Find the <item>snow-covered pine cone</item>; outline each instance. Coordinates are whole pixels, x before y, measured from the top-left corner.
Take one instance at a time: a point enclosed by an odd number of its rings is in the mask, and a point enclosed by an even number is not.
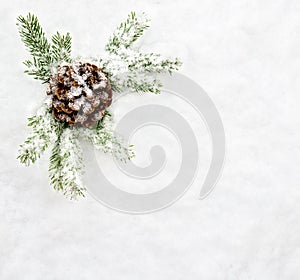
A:
[[[112,99],[112,92],[109,80],[106,74],[94,64],[78,62],[72,65],[66,65],[59,67],[57,73],[52,75],[50,78],[49,87],[47,94],[52,96],[52,106],[54,117],[58,120],[69,124],[73,126],[81,126],[90,127],[97,121],[101,119],[104,115],[106,108],[111,105]]]

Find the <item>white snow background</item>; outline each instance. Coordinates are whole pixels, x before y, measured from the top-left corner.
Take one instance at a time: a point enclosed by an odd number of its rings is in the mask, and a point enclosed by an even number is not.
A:
[[[161,280],[198,279],[247,280],[254,279],[275,280],[284,279],[289,280],[300,279],[300,112],[299,106],[300,96],[300,2],[296,0],[234,1],[208,0],[98,1],[94,0],[86,1],[41,1],[1,1],[0,58],[1,161],[0,190],[0,279],[44,279]],[[89,196],[77,202],[70,202],[49,187],[47,175],[48,153],[34,166],[25,168],[16,161],[18,145],[23,142],[29,131],[25,119],[33,114],[44,96],[44,86],[23,73],[22,61],[28,57],[15,26],[17,16],[31,11],[38,16],[48,37],[58,31],[71,33],[73,40],[73,55],[96,55],[100,53],[113,30],[132,10],[146,12],[152,19],[151,28],[141,40],[146,49],[181,57],[184,63],[181,71],[201,85],[212,98],[223,119],[227,140],[227,162],[222,177],[213,193],[203,201],[196,200],[200,190],[197,181],[182,199],[165,210],[146,215],[126,215],[106,208]]]

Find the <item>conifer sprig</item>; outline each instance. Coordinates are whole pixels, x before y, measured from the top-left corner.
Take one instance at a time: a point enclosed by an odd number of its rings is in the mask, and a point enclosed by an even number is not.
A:
[[[137,16],[135,12],[131,12],[125,21],[121,23],[107,43],[106,50],[109,54],[107,57],[100,59],[101,68],[107,73],[110,79],[113,90],[118,92],[123,91],[145,92],[160,93],[162,85],[154,74],[163,73],[167,73],[171,74],[173,71],[178,70],[181,65],[181,63],[178,58],[173,59],[169,58],[163,58],[160,54],[152,53],[144,53],[132,47],[133,43],[138,39],[149,26],[149,20],[144,14]]]
[[[81,135],[83,139],[91,143],[97,149],[105,153],[109,153],[117,159],[121,161],[125,162],[133,157],[134,157],[134,153],[132,149],[132,145],[126,146],[121,137],[120,137],[112,130],[113,120],[112,115],[107,111],[104,118],[100,121],[93,127],[89,129],[90,128],[79,128],[79,135]]]
[[[50,45],[40,24],[37,17],[29,13],[26,17],[20,16],[17,18],[18,22],[17,25],[19,28],[20,35],[22,40],[32,56],[38,58],[42,60],[46,60],[50,58]]]
[[[49,162],[49,167],[48,171],[49,173],[50,185],[52,185],[55,190],[59,191],[63,191],[64,187],[63,182],[63,178],[61,172],[62,166],[61,149],[60,144],[61,146],[61,136],[63,131],[64,130],[60,129],[57,132],[57,138],[53,146]]]
[[[160,54],[152,53],[147,53],[135,52],[137,53],[131,56],[123,58],[128,61],[128,68],[130,72],[136,71],[154,73],[162,73],[167,72],[170,74],[174,71],[179,69],[179,68],[182,64],[178,58],[173,59],[167,58],[163,58]]]
[[[51,51],[52,59],[57,62],[61,62],[63,61],[68,62],[72,62],[71,55],[71,49],[72,39],[69,32],[65,35],[61,35],[58,31],[56,34],[52,36],[52,42]]]
[[[32,58],[31,60],[27,60],[23,63],[29,68],[24,72],[32,76],[36,79],[41,80],[45,83],[48,83],[51,73],[51,67],[56,64],[63,62],[71,62],[71,37],[69,33],[62,35],[57,32],[52,38],[52,46],[48,41],[42,28],[36,16],[29,13],[26,17],[20,16],[17,19],[17,24],[19,31],[20,36],[30,54]]]
[[[113,53],[117,53],[122,47],[126,49],[132,45],[138,38],[142,36],[144,32],[149,26],[148,24],[150,20],[143,14],[139,17],[135,12],[131,12],[128,16],[126,20],[120,24],[116,30],[110,38],[105,48],[107,52]]]
[[[48,147],[50,145],[56,140],[57,135],[56,133],[58,129],[60,129],[61,124],[54,119],[48,107],[45,105],[40,108],[40,109],[36,115],[28,119],[28,126],[32,128],[32,131],[30,135],[20,147],[18,159],[20,160],[20,162],[28,166],[29,165],[35,163],[36,161],[43,153]]]
[[[25,72],[29,74],[29,75],[33,75],[35,79],[39,79],[47,83],[50,73],[50,66],[52,62],[50,50],[51,47],[39,22],[37,17],[29,13],[26,17],[20,16],[17,18],[19,31],[21,38],[32,57],[32,60],[27,60],[23,63],[29,68]]]
[[[84,167],[82,151],[81,145],[78,138],[78,131],[73,128],[65,128],[59,131],[57,140],[54,145],[50,159],[49,170],[50,183],[56,191],[61,191],[64,195],[72,200],[78,198],[78,196],[84,196],[86,189],[83,184],[82,178],[84,174]]]

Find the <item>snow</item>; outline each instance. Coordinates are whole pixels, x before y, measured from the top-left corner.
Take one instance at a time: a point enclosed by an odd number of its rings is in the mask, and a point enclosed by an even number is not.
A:
[[[300,100],[299,55],[300,2],[295,0],[287,1],[245,1],[194,0],[184,1],[171,0],[125,1],[91,1],[86,6],[80,1],[55,0],[51,1],[27,1],[14,0],[1,2],[2,19],[0,55],[1,121],[1,154],[0,245],[0,279],[101,279],[106,280],[123,279],[127,280],[202,279],[243,280],[262,279],[267,280],[300,279],[300,187],[299,157],[300,127],[299,104]],[[15,25],[17,15],[31,11],[37,15],[49,37],[58,30],[71,33],[73,40],[73,56],[95,56],[100,54],[114,28],[131,10],[144,11],[152,18],[151,27],[141,40],[145,52],[160,52],[167,56],[179,56],[184,63],[181,71],[201,85],[212,98],[223,119],[227,140],[227,160],[223,175],[216,188],[208,198],[202,201],[197,200],[203,177],[203,171],[210,162],[204,155],[210,144],[201,146],[203,154],[199,176],[184,197],[168,209],[144,216],[122,214],[107,208],[89,196],[78,202],[71,202],[48,187],[48,152],[35,166],[26,168],[20,165],[16,159],[18,145],[24,141],[29,131],[26,118],[33,115],[44,98],[46,87],[23,73],[24,67],[21,62],[28,57],[20,41]],[[130,96],[123,102],[124,107],[115,109],[118,114],[149,97],[143,94]],[[207,136],[205,127],[199,133],[200,142]],[[105,166],[111,157],[103,156],[101,161]],[[190,122],[196,125],[202,121],[190,118]],[[161,95],[152,97],[151,101],[165,98]]]

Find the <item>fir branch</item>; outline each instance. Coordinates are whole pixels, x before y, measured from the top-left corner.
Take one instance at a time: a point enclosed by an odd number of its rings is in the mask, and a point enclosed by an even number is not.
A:
[[[129,90],[136,92],[146,92],[159,93],[162,86],[161,82],[155,77],[155,74],[168,72],[170,75],[174,70],[178,70],[181,64],[178,58],[172,59],[167,59],[163,58],[158,54],[151,53],[147,54],[136,52],[131,52],[127,54],[123,53],[119,55],[111,55],[101,58],[99,62],[100,66],[109,77],[113,91],[118,92]]]
[[[143,71],[153,73],[163,73],[167,72],[170,74],[174,71],[179,69],[179,68],[182,64],[178,58],[172,59],[167,58],[163,58],[160,54],[150,53],[145,53],[137,52],[132,56],[124,57],[124,58],[128,63],[128,70],[132,72],[133,71]]]
[[[71,49],[72,39],[69,33],[65,34],[67,35],[61,35],[58,31],[52,38],[51,54],[54,61],[59,62],[65,61],[66,62],[72,62],[71,55]]]
[[[148,92],[158,94],[160,94],[162,86],[162,83],[157,79],[151,76],[147,77],[144,73],[125,73],[125,74],[117,76],[111,76],[110,78],[110,82],[112,90],[119,93],[121,92],[130,91],[138,93],[143,92]]]
[[[37,17],[29,13],[26,17],[20,16],[17,19],[17,24],[21,38],[32,57],[32,60],[27,60],[23,63],[28,69],[24,72],[32,76],[36,79],[42,80],[44,83],[48,82],[51,74],[51,69],[53,65],[58,64],[62,62],[71,62],[71,37],[69,33],[62,35],[58,32],[52,37],[52,46],[48,41],[42,28],[39,22]]]
[[[50,73],[50,67],[52,60],[50,50],[50,45],[40,24],[37,17],[29,13],[26,17],[20,16],[17,18],[18,22],[17,24],[21,38],[29,52],[33,58],[33,61],[25,61],[24,64],[29,68],[25,72],[37,79],[41,80],[46,83],[49,79]]]
[[[112,155],[117,159],[121,161],[125,162],[133,157],[134,157],[134,153],[132,149],[133,145],[126,146],[123,141],[120,137],[116,135],[112,128],[113,122],[112,115],[106,111],[106,114],[102,120],[97,123],[94,127],[90,128],[79,128],[79,133],[83,138],[85,140],[93,144],[95,148],[105,153],[108,153]]]
[[[149,24],[149,20],[143,13],[140,18],[137,16],[135,12],[131,12],[128,16],[126,20],[119,25],[119,26],[110,38],[105,48],[107,52],[113,53],[117,53],[119,49],[123,47],[125,49],[131,46],[133,42],[135,42],[139,37],[143,35],[144,31],[149,27],[148,22]]]
[[[138,72],[132,71],[134,72],[129,72],[125,73],[115,76],[111,76],[110,79],[111,86],[114,91],[115,92],[130,91],[139,93],[142,92],[149,92],[153,93],[158,94],[161,92],[162,84],[154,75],[150,75],[153,73],[148,73]]]
[[[64,195],[72,200],[78,198],[78,196],[85,196],[84,193],[87,189],[83,186],[82,179],[84,172],[84,165],[83,160],[82,149],[80,143],[78,139],[78,131],[73,128],[65,128],[58,131],[58,137],[56,142],[52,150],[52,154],[50,158],[49,172],[50,182],[56,191],[61,191]]]
[[[109,54],[103,57],[98,61],[99,65],[108,76],[110,80],[113,91],[118,92],[129,90],[136,92],[146,92],[159,93],[162,86],[161,82],[155,77],[153,77],[153,74],[166,73],[172,74],[173,71],[178,70],[181,65],[182,64],[178,58],[173,59],[167,58],[163,58],[160,54],[150,53],[143,53],[132,50],[119,52],[118,54]]]
[[[109,54],[105,53],[97,62],[98,66],[109,76],[109,78],[128,72],[128,63],[124,58],[119,56],[120,55],[113,54]]]
[[[31,134],[20,147],[19,152],[19,156],[17,157],[20,161],[22,163],[28,166],[30,164],[35,162],[48,147],[52,143],[56,140],[56,131],[60,125],[53,117],[47,105],[46,104],[41,107],[36,116],[29,118],[28,126],[32,127],[32,132]]]
[[[61,151],[60,147],[61,141],[61,135],[63,131],[62,128],[58,130],[57,131],[57,138],[52,149],[52,152],[50,157],[49,170],[48,168],[50,183],[56,191],[63,191],[64,188],[63,183],[63,178],[61,173],[62,165]]]
[[[145,75],[144,73],[134,72],[128,75],[125,85],[126,88],[133,91],[138,93],[141,92],[149,92],[153,93],[158,94],[161,92],[162,84],[160,81],[151,75]]]

